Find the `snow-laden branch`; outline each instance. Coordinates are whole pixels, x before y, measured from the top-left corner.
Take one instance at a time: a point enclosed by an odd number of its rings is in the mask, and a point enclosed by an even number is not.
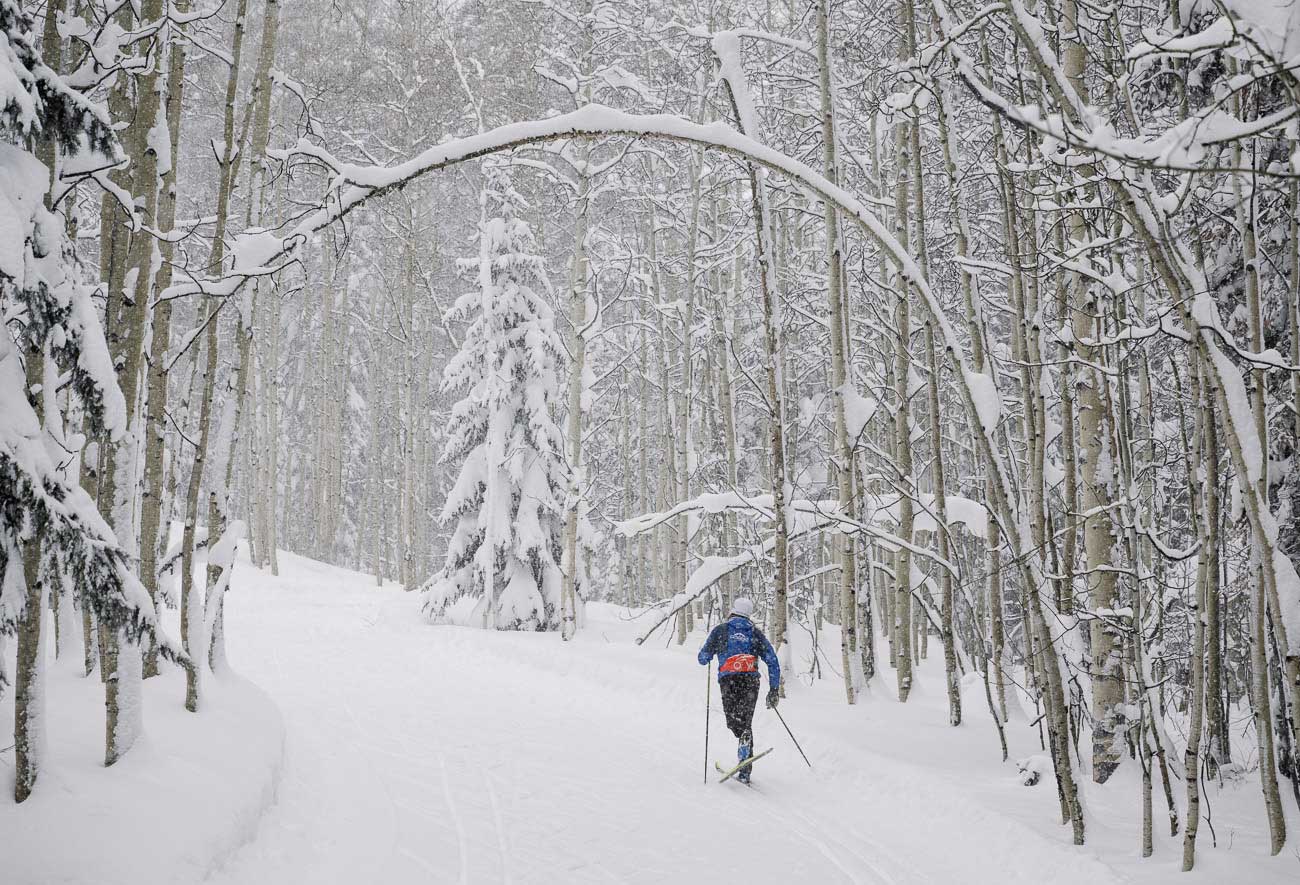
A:
[[[1290,666],[1300,671],[1300,574],[1278,543],[1279,525],[1260,482],[1266,468],[1267,446],[1257,433],[1243,374],[1219,345],[1221,340],[1238,351],[1232,336],[1223,327],[1202,270],[1186,245],[1170,239],[1163,224],[1162,198],[1147,171],[1119,161],[1127,158],[1101,148],[1115,143],[1109,122],[1100,119],[1078,94],[1044,37],[1041,22],[1018,0],[1007,0],[1007,12],[1058,111],[1045,115],[1036,107],[1016,108],[989,86],[976,63],[954,42],[946,43],[946,51],[964,82],[983,103],[1012,122],[1040,124],[1047,120],[1060,133],[1052,136],[1075,147],[1080,144],[1098,154],[1104,178],[1150,256],[1157,273],[1175,301],[1185,327],[1194,333],[1201,363],[1210,378],[1229,443],[1228,447],[1251,526],[1251,541],[1276,613]],[[957,28],[943,0],[932,0],[941,36]],[[1254,354],[1261,363],[1272,358],[1267,354]],[[1181,171],[1202,173],[1209,170],[1194,167]]]
[[[868,536],[891,550],[904,549],[931,560],[956,575],[957,567],[932,550],[915,544],[880,527],[897,525],[901,496],[892,495],[870,496],[864,509],[871,514],[869,523],[841,513],[837,501],[792,500],[785,507],[791,536],[826,530],[836,530],[848,534],[860,533]],[[715,515],[728,511],[738,511],[768,522],[775,518],[772,494],[748,496],[735,492],[701,494],[664,511],[645,514],[615,523],[615,530],[628,538],[646,533],[685,514]],[[957,495],[946,495],[945,500],[949,525],[963,525],[976,537],[984,537],[987,529],[987,511],[982,503]],[[914,517],[914,531],[933,532],[938,530],[934,495],[924,493],[917,496],[922,512]]]
[[[831,203],[862,226],[903,266],[904,275],[915,284],[924,285],[923,273],[882,222],[860,200],[807,165],[719,123],[699,124],[671,114],[637,115],[594,104],[548,119],[514,123],[431,147],[410,160],[394,165],[359,165],[342,161],[320,146],[303,141],[293,148],[268,153],[279,160],[306,159],[329,168],[333,176],[324,204],[301,219],[286,235],[255,228],[236,238],[234,266],[226,276],[210,280],[180,283],[167,289],[160,297],[173,298],[203,294],[222,297],[233,294],[247,277],[261,274],[311,235],[340,220],[372,198],[395,192],[423,175],[498,152],[557,139],[618,136],[661,138],[720,151],[758,164],[789,177]]]
[[[933,550],[918,546],[873,524],[868,524],[840,514],[837,501],[818,502],[794,499],[787,506],[786,512],[791,524],[788,536],[790,540],[824,531],[860,532],[869,536],[890,550],[905,548],[956,575],[956,565],[941,558]],[[615,524],[616,530],[628,538],[645,533],[684,514],[693,513],[718,514],[728,510],[747,512],[761,519],[772,520],[774,509],[772,495],[745,496],[735,492],[702,494],[665,511],[641,515]],[[705,557],[689,576],[685,586],[675,597],[671,606],[637,641],[639,645],[682,609],[703,595],[727,575],[751,565],[756,566],[770,557],[774,547],[774,536],[750,546],[735,555]],[[983,536],[987,526],[986,510],[982,504],[962,496],[950,495],[946,499],[950,524],[963,524],[973,533]],[[873,499],[872,523],[896,524],[900,496],[892,495]],[[922,496],[926,511],[916,518],[915,530],[934,531],[937,525],[933,518],[933,496]],[[918,590],[930,579],[914,568],[912,593],[924,606],[934,607]]]
[[[730,40],[749,39],[781,46],[809,56],[815,56],[815,49],[810,42],[771,32],[749,28],[738,28],[716,31],[711,31],[703,26],[682,26],[682,30],[690,36],[714,42],[720,38]]]
[[[1045,113],[1037,106],[1019,104],[1002,96],[980,75],[977,63],[956,44],[956,37],[970,26],[970,21],[955,23],[942,0],[936,0],[936,11],[943,23],[943,47],[963,81],[982,104],[1017,126],[1044,136],[1043,153],[1049,162],[1079,162],[1066,155],[1061,146],[1092,155],[1094,163],[1106,160],[1132,166],[1175,172],[1233,172],[1279,178],[1300,178],[1300,171],[1280,166],[1241,168],[1206,164],[1213,149],[1282,127],[1300,115],[1300,108],[1290,105],[1248,122],[1220,109],[1223,99],[1195,112],[1159,133],[1124,137],[1110,123],[1097,119],[1086,103],[1074,91],[1046,41],[1042,22],[1019,0],[1008,0],[1006,8],[1036,66],[1049,75],[1044,78],[1049,93],[1068,114]],[[1233,89],[1233,94],[1254,80],[1247,78]]]

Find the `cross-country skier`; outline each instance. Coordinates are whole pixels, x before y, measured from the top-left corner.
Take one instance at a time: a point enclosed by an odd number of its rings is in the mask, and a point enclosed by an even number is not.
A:
[[[718,681],[728,728],[739,739],[738,762],[743,762],[753,754],[752,720],[761,685],[757,662],[761,658],[767,667],[769,687],[765,705],[775,708],[779,699],[780,665],[772,645],[751,619],[755,606],[749,598],[736,598],[728,619],[713,629],[698,654],[699,663],[706,666],[714,655],[718,660]],[[750,781],[752,763],[736,775],[744,784]]]

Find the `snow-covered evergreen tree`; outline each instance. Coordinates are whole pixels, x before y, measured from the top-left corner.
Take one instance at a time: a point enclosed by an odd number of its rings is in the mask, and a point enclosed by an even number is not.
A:
[[[461,347],[443,372],[444,391],[464,391],[452,412],[443,462],[460,463],[460,473],[441,510],[440,521],[452,529],[444,567],[423,588],[425,610],[433,620],[502,629],[547,630],[559,628],[562,503],[566,480],[561,431],[555,419],[555,397],[561,389],[562,346],[555,327],[554,314],[544,295],[551,290],[543,258],[539,256],[530,227],[520,215],[526,204],[512,186],[508,168],[489,164],[480,201],[479,255],[459,262],[462,269],[475,275],[478,288],[459,297],[449,312],[449,320],[469,323]]]

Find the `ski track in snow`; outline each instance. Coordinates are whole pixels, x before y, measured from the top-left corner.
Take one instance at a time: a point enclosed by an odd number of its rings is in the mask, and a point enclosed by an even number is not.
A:
[[[420,616],[416,595],[374,586],[373,579],[285,555],[283,577],[274,579],[242,563],[226,607],[231,664],[269,692],[283,710],[287,732],[285,776],[254,840],[209,879],[220,885],[264,883],[694,882],[722,878],[750,883],[1122,882],[1125,878],[1086,854],[954,798],[942,774],[874,755],[813,727],[814,716],[852,716],[847,708],[806,709],[798,686],[783,708],[818,768],[808,771],[773,715],[760,708],[755,727],[760,741],[777,749],[755,769],[756,789],[717,783],[711,762],[730,760],[733,746],[714,691],[709,784],[701,783],[701,668],[694,662],[694,640],[685,649],[633,646],[636,625],[616,619],[614,609],[593,606],[592,622],[571,645],[547,634],[504,634],[429,625]]]

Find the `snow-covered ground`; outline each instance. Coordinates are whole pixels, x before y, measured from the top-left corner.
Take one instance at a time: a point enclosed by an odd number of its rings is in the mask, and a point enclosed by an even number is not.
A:
[[[632,640],[646,628],[618,607],[591,604],[586,627],[570,645],[553,634],[496,633],[426,624],[415,596],[357,574],[284,553],[278,579],[241,561],[226,608],[231,665],[277,703],[285,723],[281,764],[279,720],[261,693],[240,679],[209,680],[212,704],[202,718],[181,711],[179,673],[148,681],[145,741],[113,770],[98,766],[103,716],[92,716],[100,688],[62,663],[51,671],[51,756],[36,795],[23,806],[0,802],[0,869],[5,883],[214,883],[229,885],[316,883],[642,883],[724,881],[755,883],[944,883],[1295,882],[1300,875],[1300,823],[1292,814],[1292,840],[1280,858],[1266,857],[1257,775],[1210,794],[1213,829],[1203,826],[1196,874],[1178,874],[1181,840],[1158,837],[1154,859],[1138,858],[1138,781],[1131,763],[1104,788],[1088,788],[1089,845],[1078,850],[1060,825],[1050,772],[1037,787],[1022,787],[1015,765],[1002,763],[979,683],[968,685],[965,726],[948,728],[936,642],[907,705],[899,705],[885,681],[850,709],[835,678],[809,685],[797,676],[781,709],[815,766],[808,770],[773,714],[760,708],[755,724],[758,746],[776,750],[756,767],[755,788],[713,782],[712,762],[735,758],[713,688],[709,783],[703,783],[705,672],[693,659],[703,632],[680,648],[659,635],[640,648]],[[1011,729],[1013,760],[1040,752],[1033,731],[1020,724]],[[837,636],[826,635],[823,668],[837,666]],[[794,653],[795,670],[807,673],[812,647]]]
[[[200,881],[254,835],[265,810],[274,801],[285,737],[279,712],[264,692],[243,678],[232,674],[206,679],[203,710],[197,715],[184,711],[185,680],[175,668],[144,683],[143,712],[145,731],[132,750],[111,768],[104,768],[104,691],[98,675],[82,676],[79,645],[74,654],[52,663],[47,674],[46,752],[35,791],[21,806],[12,802],[13,762],[12,745],[13,691],[0,700],[0,777],[7,795],[0,797],[0,883],[7,885],[173,885]]]
[[[1203,826],[1199,870],[1192,877],[1177,874],[1180,841],[1160,840],[1154,860],[1138,858],[1137,781],[1122,776],[1088,797],[1094,823],[1088,848],[1076,849],[1061,826],[1050,774],[1039,787],[1021,787],[1014,765],[1001,763],[980,685],[967,697],[968,724],[949,729],[934,659],[924,665],[911,703],[899,706],[883,684],[857,708],[847,708],[835,680],[793,686],[781,709],[814,763],[809,771],[772,713],[759,709],[756,742],[776,750],[756,768],[755,788],[703,782],[705,671],[693,660],[699,636],[680,649],[656,639],[639,648],[631,641],[643,628],[613,606],[589,605],[586,629],[567,646],[554,634],[506,634],[426,624],[413,594],[375,586],[373,579],[286,555],[278,580],[241,564],[227,608],[231,663],[273,695],[287,720],[287,759],[279,797],[252,841],[213,878],[218,883],[693,882],[719,879],[752,883],[1047,883],[1296,881],[1300,868],[1295,838],[1280,858],[1269,859],[1261,846],[1262,813],[1255,779],[1212,797],[1219,849]],[[710,764],[735,757],[714,690]],[[1038,751],[1030,730],[1021,726],[1012,758]]]

